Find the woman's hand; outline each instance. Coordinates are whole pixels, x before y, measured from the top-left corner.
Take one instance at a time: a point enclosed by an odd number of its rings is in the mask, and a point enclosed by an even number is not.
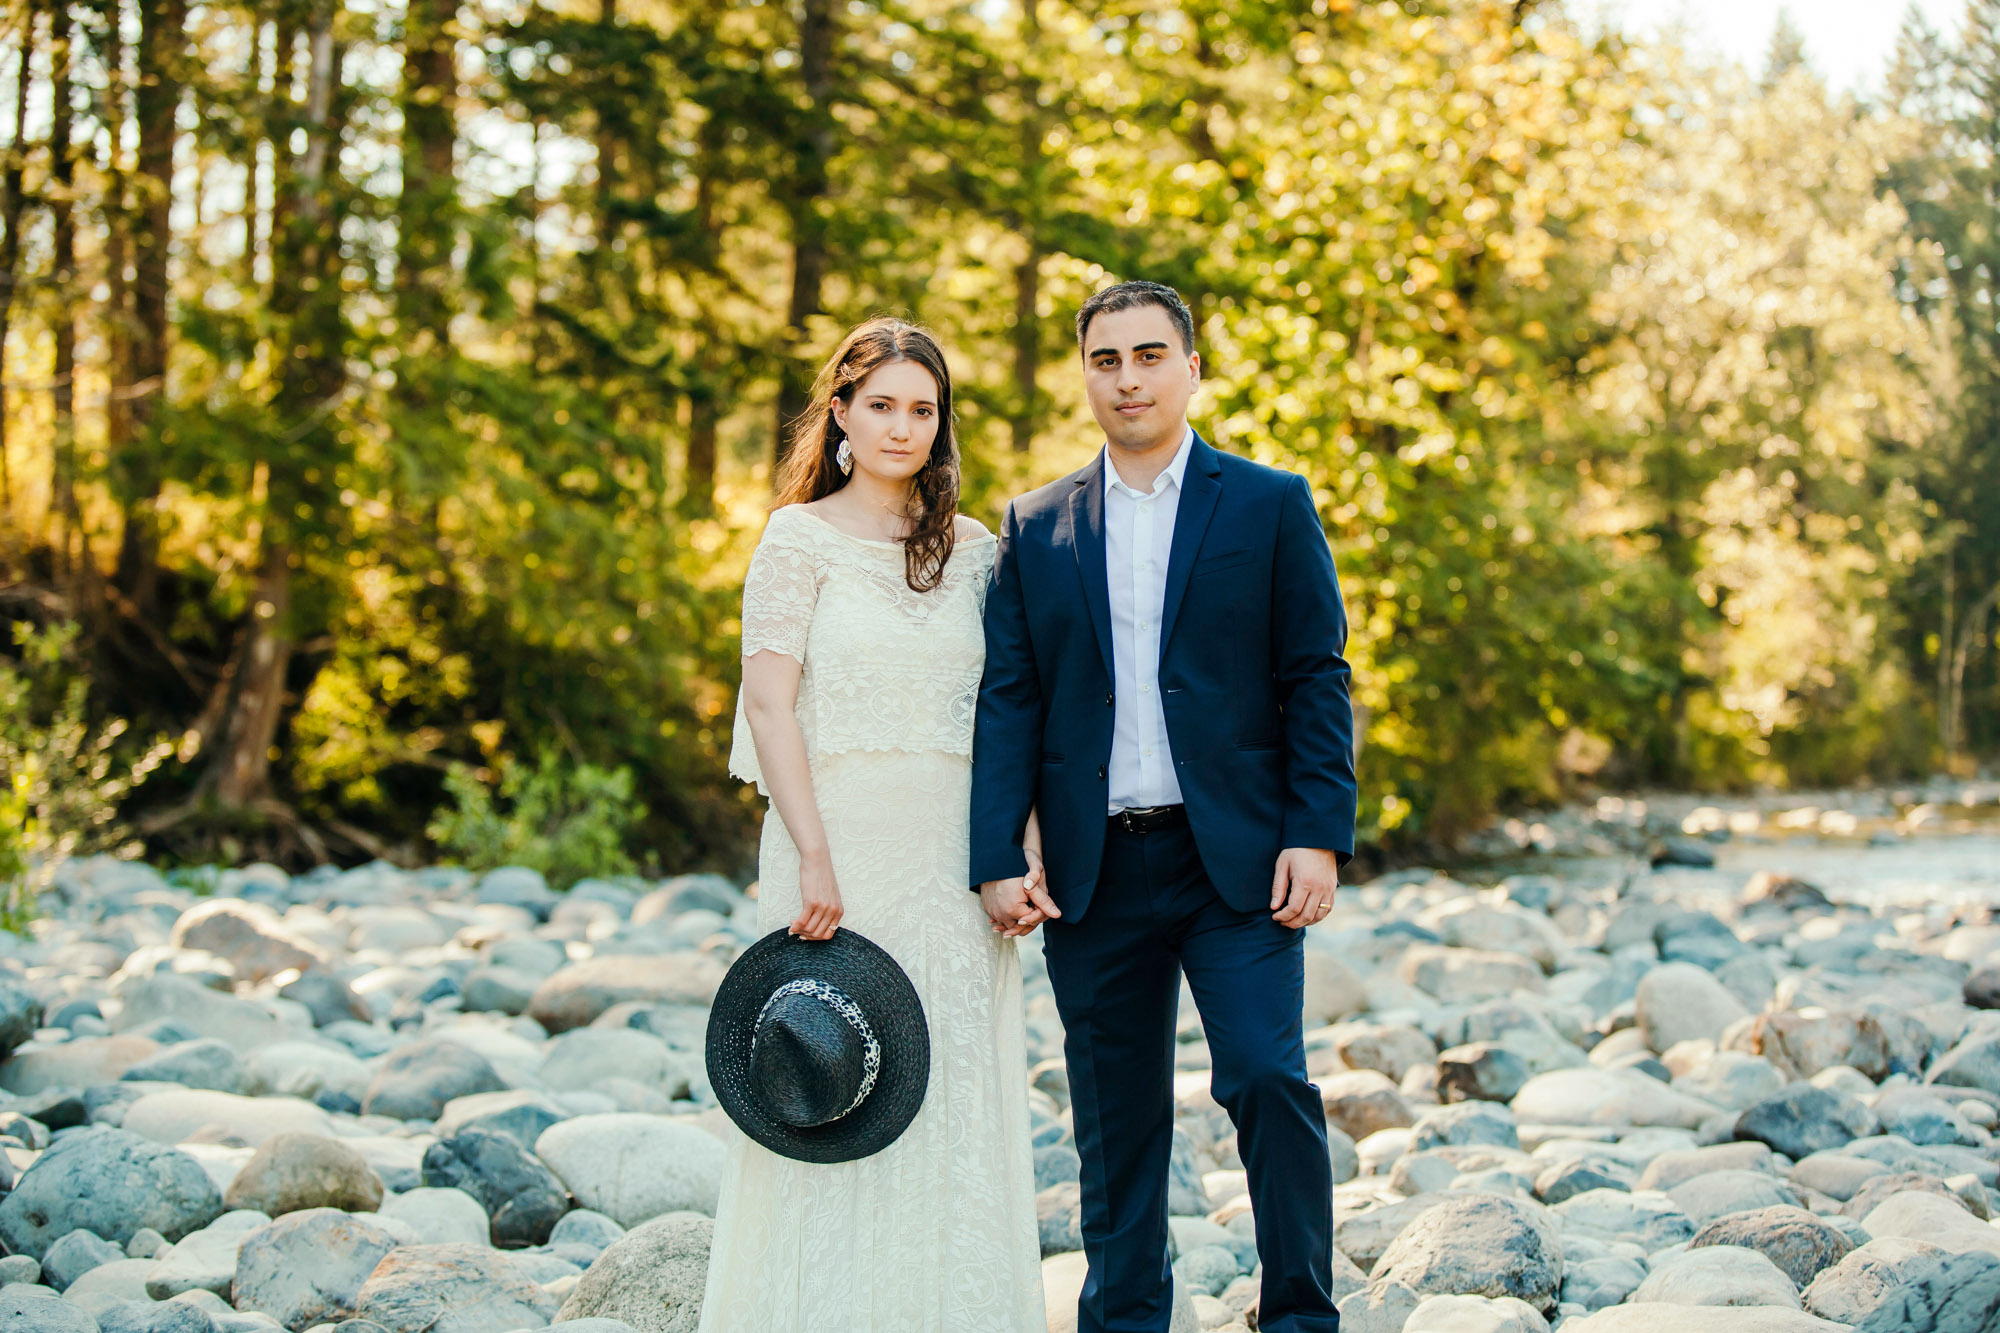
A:
[[[831,939],[843,915],[843,906],[829,855],[803,858],[800,875],[802,909],[789,928],[790,933],[805,939],[822,941]]]

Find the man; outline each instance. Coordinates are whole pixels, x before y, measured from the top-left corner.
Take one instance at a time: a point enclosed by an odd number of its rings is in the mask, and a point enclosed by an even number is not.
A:
[[[1263,1267],[1259,1326],[1271,1333],[1333,1333],[1339,1322],[1329,1295],[1332,1185],[1321,1100],[1306,1074],[1302,1038],[1303,928],[1324,917],[1352,846],[1356,800],[1344,611],[1323,529],[1304,479],[1217,452],[1190,429],[1186,410],[1201,373],[1189,310],[1171,287],[1131,281],[1091,296],[1076,319],[1089,400],[1107,445],[1087,468],[1012,502],[1005,519],[986,615],[987,656],[975,730],[970,877],[997,929],[1017,934],[1046,921],[1045,956],[1066,1037],[1088,1274],[1079,1302],[1079,1333],[1166,1333],[1171,1315],[1166,1196],[1172,1125],[1172,1060],[1180,975],[1185,971],[1213,1056],[1212,1092],[1237,1125]],[[1030,812],[1039,828],[1046,886],[1025,881]]]

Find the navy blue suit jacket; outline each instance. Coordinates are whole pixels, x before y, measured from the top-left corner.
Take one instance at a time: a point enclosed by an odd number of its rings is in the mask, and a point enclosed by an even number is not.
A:
[[[1197,436],[1184,474],[1165,586],[1158,681],[1175,771],[1203,867],[1223,900],[1241,912],[1267,910],[1277,855],[1286,846],[1331,849],[1343,865],[1352,854],[1356,803],[1345,615],[1324,530],[1304,478],[1221,453]],[[1037,809],[1052,896],[1068,921],[1082,918],[1096,884],[1104,845],[1115,700],[1104,526],[1104,465],[1102,452],[1087,468],[1013,501],[1005,518],[985,615],[986,665],[977,707],[972,784],[970,885],[1022,875],[1027,870],[1021,844],[1030,807]]]

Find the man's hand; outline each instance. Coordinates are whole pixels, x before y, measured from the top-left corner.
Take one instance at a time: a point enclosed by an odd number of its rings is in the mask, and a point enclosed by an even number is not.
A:
[[[1287,848],[1282,851],[1276,865],[1270,903],[1274,920],[1289,928],[1303,928],[1322,920],[1330,909],[1338,883],[1338,860],[1331,850],[1312,848]]]
[[[1010,938],[1028,935],[1044,921],[1062,915],[1046,892],[1046,874],[1039,857],[1030,854],[1030,871],[1026,876],[983,883],[980,887],[980,898],[995,931]]]

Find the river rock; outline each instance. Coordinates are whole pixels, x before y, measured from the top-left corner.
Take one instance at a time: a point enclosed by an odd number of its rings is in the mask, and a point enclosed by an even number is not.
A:
[[[1409,1319],[1422,1299],[1407,1287],[1395,1281],[1378,1281],[1339,1300],[1336,1305],[1341,1333],[1403,1333]]]
[[[1398,1083],[1412,1067],[1433,1063],[1437,1057],[1437,1047],[1419,1028],[1405,1024],[1353,1021],[1338,1025],[1333,1031],[1334,1050],[1349,1069],[1377,1071]]]
[[[633,1000],[679,1004],[710,1004],[727,966],[721,959],[703,952],[666,955],[609,955],[567,965],[548,977],[537,987],[527,1012],[551,1034],[586,1026],[612,1005]]]
[[[481,1245],[490,1243],[490,1221],[479,1201],[464,1191],[456,1188],[422,1186],[388,1196],[378,1211],[382,1217],[402,1224],[414,1231],[424,1245],[463,1244]]]
[[[328,962],[323,952],[304,937],[288,929],[268,905],[239,898],[219,897],[198,903],[183,913],[174,925],[169,941],[177,948],[197,949],[229,960],[238,977],[255,982],[294,968],[301,971]]]
[[[184,976],[165,972],[133,976],[113,986],[123,1006],[110,1025],[118,1034],[168,1018],[195,1036],[222,1040],[242,1055],[294,1033],[270,1011],[250,1000],[212,989]]]
[[[1954,1253],[1983,1252],[2000,1258],[2000,1229],[1974,1218],[1963,1206],[1928,1194],[1905,1191],[1891,1196],[1871,1210],[1861,1223],[1872,1238],[1895,1237],[1924,1241]]]
[[[256,1209],[272,1217],[312,1208],[335,1208],[350,1212],[376,1211],[383,1198],[383,1182],[361,1154],[341,1140],[323,1135],[285,1132],[268,1137],[232,1180],[224,1198],[231,1209]]]
[[[52,1046],[34,1042],[21,1046],[0,1063],[0,1089],[23,1097],[61,1090],[71,1092],[84,1087],[119,1080],[127,1069],[157,1052],[160,1043],[137,1035],[110,1036],[80,1037]]]
[[[125,1081],[171,1082],[194,1088],[241,1094],[250,1090],[252,1079],[241,1056],[229,1044],[213,1038],[198,1038],[168,1046],[127,1068],[121,1077]]]
[[[1858,1333],[1990,1333],[2000,1325],[2000,1261],[1987,1254],[1952,1255],[1893,1289],[1859,1325]]]
[[[1660,1153],[1647,1163],[1639,1178],[1638,1189],[1668,1190],[1684,1182],[1712,1172],[1739,1170],[1776,1174],[1775,1157],[1767,1145],[1753,1141],[1741,1141]]]
[[[1799,1197],[1774,1175],[1760,1171],[1723,1170],[1706,1173],[1678,1183],[1666,1191],[1699,1227],[1728,1214],[1779,1206],[1797,1206]]]
[[[1656,1302],[1617,1305],[1562,1324],[1563,1333],[1852,1333],[1848,1326],[1824,1320],[1800,1310],[1766,1306],[1733,1307]]]
[[[1436,1147],[1482,1145],[1518,1149],[1520,1142],[1513,1116],[1505,1107],[1488,1102],[1462,1102],[1442,1106],[1426,1111],[1412,1124],[1409,1151],[1420,1152]]]
[[[1897,1087],[1883,1090],[1871,1106],[1885,1135],[1894,1135],[1920,1146],[1951,1145],[1983,1148],[1988,1137],[1971,1124],[1955,1107],[1936,1091],[1914,1087]]]
[[[1899,1237],[1881,1237],[1857,1247],[1836,1263],[1821,1271],[1803,1293],[1805,1307],[1817,1316],[1856,1325],[1868,1316],[1894,1289],[1934,1268],[1949,1252],[1926,1242]]]
[[[1799,1082],[1741,1112],[1733,1129],[1735,1139],[1758,1141],[1796,1160],[1815,1152],[1838,1148],[1875,1130],[1875,1117],[1864,1105],[1848,1095]]]
[[[1664,1193],[1647,1191],[1629,1193],[1601,1188],[1576,1195],[1551,1209],[1565,1236],[1575,1235],[1604,1242],[1627,1242],[1649,1252],[1690,1240],[1695,1232],[1693,1221]]]
[[[1322,1103],[1328,1123],[1357,1142],[1382,1129],[1407,1127],[1415,1121],[1412,1109],[1397,1087],[1384,1074],[1371,1070],[1358,1070],[1324,1076],[1318,1080]]]
[[[239,1251],[232,1295],[237,1310],[264,1312],[297,1333],[315,1325],[351,1317],[360,1290],[377,1265],[398,1243],[395,1234],[375,1221],[326,1207],[291,1212],[246,1236]]]
[[[1647,973],[1639,982],[1635,1000],[1638,1023],[1652,1051],[1663,1052],[1682,1040],[1717,1039],[1728,1026],[1748,1016],[1746,1008],[1709,973],[1692,963],[1669,962]]]
[[[1655,1268],[1631,1295],[1634,1302],[1665,1302],[1687,1305],[1800,1307],[1800,1297],[1792,1281],[1768,1257],[1752,1249],[1729,1246],[1716,1246],[1697,1250],[1692,1248]]]
[[[1912,1192],[1929,1194],[1971,1212],[1970,1204],[1958,1192],[1937,1177],[1917,1172],[1888,1170],[1884,1173],[1864,1181],[1847,1200],[1841,1210],[1844,1215],[1861,1221],[1876,1207],[1897,1193]]]
[[[673,1096],[676,1082],[683,1091],[688,1081],[679,1057],[657,1038],[632,1028],[610,1029],[587,1027],[560,1034],[548,1044],[546,1056],[535,1072],[539,1084],[554,1089],[591,1088],[612,1077],[627,1078],[667,1090]]]
[[[146,1277],[145,1292],[154,1299],[164,1300],[189,1291],[205,1291],[227,1298],[237,1267],[239,1251],[249,1235],[272,1221],[266,1214],[252,1210],[226,1212],[207,1226],[181,1239],[156,1255],[156,1268]]]
[[[131,1301],[107,1307],[97,1314],[100,1333],[217,1333],[214,1313],[183,1299],[160,1301]]]
[[[685,1213],[658,1217],[626,1233],[604,1250],[576,1284],[557,1312],[558,1321],[605,1318],[622,1320],[639,1333],[693,1333],[699,1321],[713,1227],[710,1219]]]
[[[1703,1226],[1689,1243],[1689,1251],[1710,1246],[1738,1246],[1758,1251],[1773,1262],[1799,1289],[1809,1284],[1819,1272],[1847,1255],[1854,1247],[1844,1232],[1797,1206],[1781,1205],[1721,1216]]]
[[[482,1204],[489,1216],[492,1243],[505,1248],[543,1244],[571,1201],[562,1181],[513,1137],[496,1131],[470,1129],[430,1144],[421,1160],[424,1185],[460,1189]]]
[[[1587,1067],[1557,1070],[1534,1077],[1522,1088],[1511,1104],[1517,1122],[1572,1125],[1665,1126],[1693,1130],[1718,1113],[1716,1106],[1682,1094],[1646,1075],[1633,1071]]]
[[[53,1294],[37,1294],[24,1283],[0,1287],[0,1325],[10,1333],[100,1333],[100,1325],[90,1312]]]
[[[224,1210],[220,1193],[202,1166],[190,1156],[121,1129],[99,1128],[67,1135],[38,1157],[0,1204],[0,1239],[10,1251],[40,1257],[49,1243],[72,1230],[84,1228],[121,1247],[142,1227],[151,1227],[173,1241],[209,1223]]]
[[[1545,1206],[1553,1206],[1585,1192],[1598,1189],[1629,1191],[1636,1186],[1637,1173],[1628,1162],[1605,1156],[1571,1158],[1552,1162],[1540,1169],[1532,1182],[1535,1195]]]
[[[1538,1310],[1514,1298],[1491,1299],[1475,1295],[1440,1295],[1426,1298],[1413,1310],[1402,1333],[1547,1333],[1549,1326]]]
[[[725,1152],[721,1141],[695,1126],[662,1117],[631,1112],[571,1118],[547,1129],[536,1142],[534,1153],[550,1168],[582,1206],[595,1209],[630,1227],[667,1212],[694,1211],[713,1215]]]
[[[145,1289],[146,1280],[156,1266],[152,1259],[121,1259],[94,1267],[78,1277],[64,1292],[64,1298],[96,1314],[122,1303],[150,1299]]]
[[[1444,1199],[1416,1219],[1392,1241],[1370,1273],[1373,1279],[1399,1282],[1419,1294],[1474,1294],[1520,1298],[1538,1309],[1553,1309],[1562,1281],[1563,1251],[1557,1228],[1541,1205],[1494,1195],[1468,1194]]]
[[[1587,1312],[1615,1305],[1628,1299],[1646,1279],[1648,1274],[1645,1265],[1630,1256],[1607,1256],[1576,1261],[1566,1258],[1561,1304],[1580,1306]]]
[[[282,998],[305,1006],[315,1026],[323,1028],[345,1020],[370,1021],[371,1010],[344,980],[318,968],[313,968],[280,986],[277,993]]]
[[[1324,949],[1309,947],[1304,950],[1303,1009],[1304,1026],[1309,1029],[1336,1022],[1367,1007],[1367,995],[1361,979],[1340,959]]]
[[[0,976],[0,1059],[4,1057],[29,1040],[44,1023],[44,1006],[34,992],[19,982]]]
[[[42,1282],[58,1291],[62,1291],[91,1269],[126,1258],[124,1250],[87,1230],[77,1228],[58,1238],[48,1246],[40,1258],[40,1274]]]
[[[1767,1058],[1738,1051],[1725,1050],[1716,1052],[1671,1081],[1677,1090],[1709,1102],[1725,1110],[1739,1112],[1781,1091],[1786,1082],[1784,1074]]]
[[[540,1327],[556,1314],[560,1302],[522,1273],[500,1253],[480,1245],[440,1244],[397,1247],[381,1258],[355,1298],[355,1315],[378,1324],[389,1333],[503,1333],[507,1330]]]
[[[124,1129],[164,1144],[181,1144],[203,1129],[256,1147],[280,1132],[332,1135],[334,1125],[325,1111],[307,1101],[285,1096],[252,1097],[202,1089],[175,1089],[148,1093],[129,1105],[121,1122]]]
[[[1401,979],[1445,1004],[1464,1004],[1511,995],[1519,991],[1540,992],[1545,986],[1542,970],[1532,962],[1512,953],[1436,945],[1416,945],[1405,951],[1397,972]]]
[[[252,1085],[250,1091],[315,1100],[325,1093],[353,1100],[357,1107],[374,1073],[367,1064],[344,1045],[316,1038],[277,1041],[252,1052],[245,1061]]]
[[[1976,1031],[1947,1051],[1933,1064],[1928,1074],[1928,1081],[1936,1085],[1977,1089],[2000,1096],[2000,1030]]]
[[[1509,1102],[1535,1073],[1528,1059],[1503,1042],[1484,1041],[1456,1045],[1442,1052],[1437,1058],[1437,1087],[1440,1098],[1447,1102],[1474,1101]]]
[[[435,1120],[447,1102],[461,1096],[501,1090],[506,1086],[486,1058],[460,1042],[440,1038],[421,1040],[398,1048],[383,1057],[362,1101],[363,1113],[385,1115],[404,1120]]]

